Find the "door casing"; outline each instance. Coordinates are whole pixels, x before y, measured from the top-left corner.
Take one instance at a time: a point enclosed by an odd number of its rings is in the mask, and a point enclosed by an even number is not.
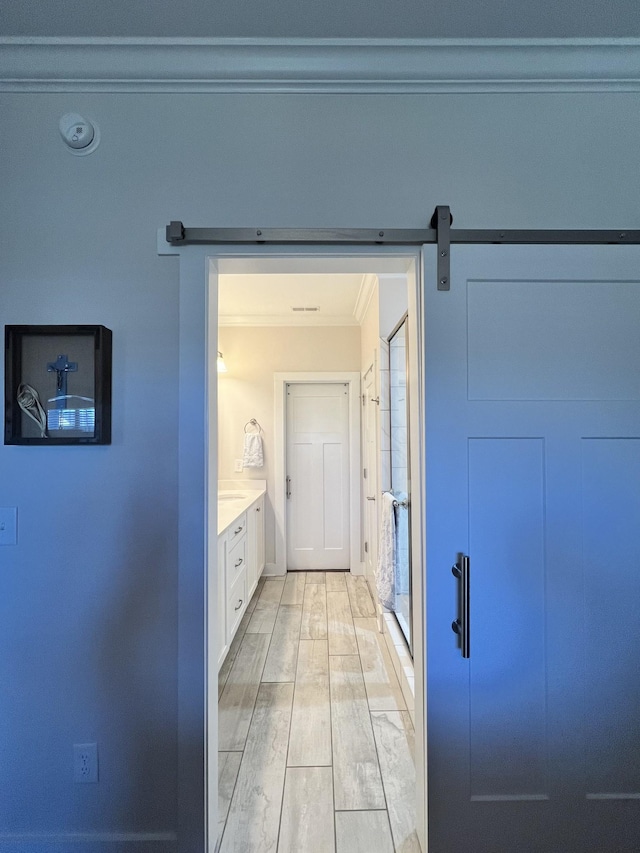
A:
[[[410,438],[420,450],[412,455],[412,481],[421,487],[414,489],[413,505],[417,518],[424,519],[421,503],[424,493],[424,442],[420,432],[418,413],[422,419],[423,396],[418,365],[424,364],[420,247],[376,246],[187,245],[179,248],[160,243],[163,254],[180,255],[179,418],[178,606],[179,612],[178,677],[178,780],[179,787],[178,832],[185,849],[204,849],[215,852],[217,835],[217,661],[215,653],[215,632],[208,636],[208,610],[217,599],[217,536],[208,533],[217,530],[217,387],[215,366],[217,350],[217,275],[226,273],[289,272],[407,274],[409,310],[418,320],[412,342],[413,375],[411,397],[416,400]],[[423,850],[427,850],[426,823],[426,751],[423,549],[424,523],[414,527],[412,548],[418,548],[414,561],[414,589],[421,606],[414,615],[415,653],[416,789],[417,831]]]
[[[374,351],[371,365],[363,374],[361,387],[363,398],[362,437],[363,456],[362,467],[367,469],[367,475],[362,477],[362,516],[365,522],[362,534],[367,550],[363,555],[364,575],[371,584],[375,584],[375,567],[377,563],[378,544],[376,535],[379,523],[378,512],[380,490],[379,487],[378,462],[380,450],[378,419],[379,399],[379,391],[377,386],[378,372],[376,354]],[[369,453],[373,448],[373,460]],[[372,433],[374,441],[370,442]],[[372,496],[375,501],[369,501]]]

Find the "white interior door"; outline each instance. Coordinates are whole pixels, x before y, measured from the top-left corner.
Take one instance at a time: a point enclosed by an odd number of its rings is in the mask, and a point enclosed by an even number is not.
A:
[[[365,574],[374,589],[378,547],[378,521],[377,510],[379,493],[378,488],[377,465],[378,456],[377,423],[378,409],[376,383],[376,367],[375,360],[363,378],[363,483],[364,554]]]
[[[350,569],[349,454],[349,383],[286,383],[287,532],[287,569],[292,570]]]
[[[638,554],[640,543],[640,248],[617,246],[455,246],[451,252],[451,291],[437,292],[434,269],[425,273],[426,361],[429,853],[463,850],[478,853],[595,853],[640,851],[640,639]],[[450,570],[460,552],[470,556],[470,658],[462,658],[451,623],[458,616],[455,578]]]

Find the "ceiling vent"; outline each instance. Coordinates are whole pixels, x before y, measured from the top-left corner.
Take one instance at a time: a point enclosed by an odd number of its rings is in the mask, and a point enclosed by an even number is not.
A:
[[[291,309],[294,312],[319,312],[321,307],[317,306],[292,306]]]

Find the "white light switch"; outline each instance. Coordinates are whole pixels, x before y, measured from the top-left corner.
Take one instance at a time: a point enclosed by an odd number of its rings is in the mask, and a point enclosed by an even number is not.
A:
[[[241,459],[237,459],[235,460],[234,471],[237,472],[243,472],[243,460]]]
[[[0,545],[17,545],[17,507],[0,507]]]

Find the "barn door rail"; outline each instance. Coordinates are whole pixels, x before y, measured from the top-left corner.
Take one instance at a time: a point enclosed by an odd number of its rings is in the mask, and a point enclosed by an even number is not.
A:
[[[181,221],[171,221],[166,227],[166,241],[173,246],[200,245],[301,245],[420,246],[426,244],[438,244],[437,290],[448,291],[450,287],[450,246],[456,244],[567,245],[640,244],[640,229],[551,230],[547,229],[451,229],[453,221],[449,205],[438,205],[430,221],[430,227],[421,229],[295,228],[229,228],[185,227]]]

